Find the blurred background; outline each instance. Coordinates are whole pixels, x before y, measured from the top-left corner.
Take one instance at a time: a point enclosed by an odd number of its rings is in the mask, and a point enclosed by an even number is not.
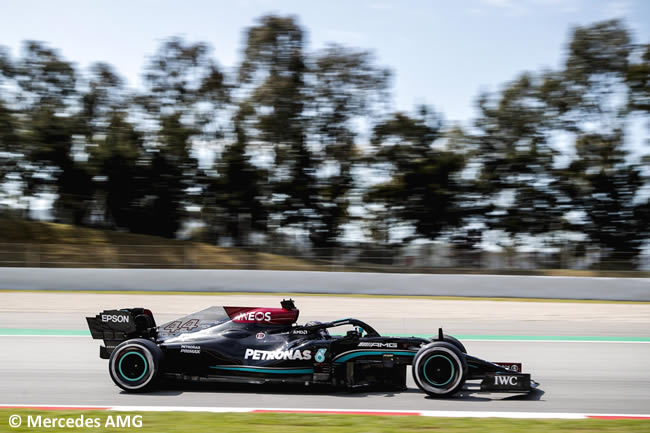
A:
[[[645,1],[538,1],[477,0],[452,4],[425,1],[295,2],[288,1],[202,2],[16,2],[4,5],[0,23],[0,266],[139,267],[362,270],[398,272],[613,273],[621,276],[650,274],[650,4]]]

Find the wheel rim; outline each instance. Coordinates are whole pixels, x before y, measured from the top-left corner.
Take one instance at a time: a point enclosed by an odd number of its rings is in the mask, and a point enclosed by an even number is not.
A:
[[[120,374],[123,379],[131,382],[135,382],[140,380],[144,377],[148,370],[148,364],[145,358],[141,353],[134,351],[129,351],[120,357],[120,360],[118,364],[118,369]]]
[[[442,387],[450,383],[455,375],[455,369],[453,361],[446,356],[437,354],[428,358],[424,363],[422,369],[425,378],[432,386]]]

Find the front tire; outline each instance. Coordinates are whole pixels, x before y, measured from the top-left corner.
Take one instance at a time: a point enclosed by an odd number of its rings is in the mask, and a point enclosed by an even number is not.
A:
[[[464,355],[455,345],[444,342],[433,342],[421,348],[416,355],[413,362],[412,373],[417,386],[423,391],[429,395],[435,397],[448,397],[460,390],[463,386],[467,377],[467,363]]]
[[[132,392],[140,392],[148,390],[154,387],[157,379],[161,360],[162,360],[162,351],[156,344],[151,341],[143,339],[132,339],[124,342],[117,346],[111,354],[109,361],[109,373],[114,383],[125,391]]]

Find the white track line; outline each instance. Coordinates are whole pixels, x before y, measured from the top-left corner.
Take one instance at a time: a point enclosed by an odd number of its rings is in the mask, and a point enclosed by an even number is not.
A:
[[[621,419],[637,419],[650,420],[650,414],[601,414],[579,413],[537,412],[509,412],[487,411],[419,411],[380,410],[366,409],[334,409],[312,408],[269,408],[247,407],[208,407],[186,406],[111,406],[77,405],[21,404],[0,404],[0,409],[33,409],[62,410],[105,410],[127,412],[173,412],[236,413],[283,413],[312,414],[316,413],[327,414],[353,414],[376,415],[407,415],[431,417],[495,418],[530,419],[577,419],[598,418]]]

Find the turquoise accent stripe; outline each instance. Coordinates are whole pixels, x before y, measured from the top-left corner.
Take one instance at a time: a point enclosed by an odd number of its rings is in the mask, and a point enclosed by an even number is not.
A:
[[[625,342],[646,343],[650,343],[650,336],[640,336],[636,337],[622,336],[560,336],[518,335],[511,335],[459,334],[452,335],[461,341],[466,340],[505,341],[528,341],[532,342],[539,341],[547,341],[570,342],[574,341],[587,342]],[[426,334],[411,334],[388,333],[383,336],[398,337],[406,337],[429,338],[436,337],[436,333]]]
[[[557,336],[503,335],[470,335],[454,334],[455,337],[461,340],[511,341],[548,341],[569,342],[573,341],[594,342],[625,342],[650,343],[650,336],[629,337],[627,336]],[[90,336],[89,330],[69,329],[47,329],[25,328],[0,328],[0,336],[31,336],[35,337],[44,336]],[[435,337],[435,333],[427,334],[398,334],[388,333],[387,336],[402,337],[411,337],[428,338]]]
[[[448,384],[453,378],[455,374],[455,369],[453,363],[450,359],[443,355],[435,355],[427,359],[422,368],[423,368],[424,375],[427,381],[433,385],[436,386],[444,386]],[[448,361],[451,366],[452,372],[451,370],[451,375],[448,380],[443,383],[437,383],[431,380],[428,376],[426,372],[426,367],[429,362],[430,361],[434,358],[438,357],[442,358]]]
[[[362,356],[367,356],[389,354],[405,356],[415,356],[416,352],[400,351],[362,351],[358,352],[355,352],[344,355],[334,360],[335,363],[342,363],[354,358]]]
[[[126,353],[121,357],[119,362],[118,367],[120,374],[125,380],[130,381],[137,381],[143,378],[148,369],[148,365],[146,360],[144,356],[136,351],[131,351]],[[141,375],[136,378],[129,378],[123,373],[122,368],[122,362],[128,355],[137,355],[143,360],[144,364],[144,369]]]
[[[279,369],[248,367],[232,367],[210,366],[210,368],[215,369],[231,371],[239,371],[248,372],[280,374],[309,374],[313,373],[313,368],[293,369]]]

